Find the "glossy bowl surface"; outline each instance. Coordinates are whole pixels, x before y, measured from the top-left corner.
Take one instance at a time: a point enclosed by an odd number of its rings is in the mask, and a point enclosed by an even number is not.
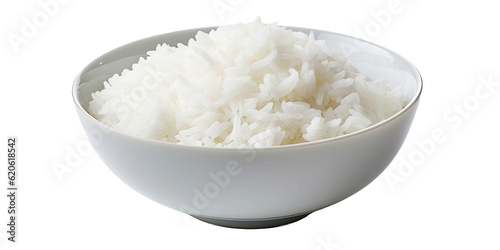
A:
[[[116,131],[105,126],[90,115],[87,110],[92,93],[103,88],[103,81],[133,64],[160,43],[170,44],[185,43],[199,31],[210,31],[213,27],[181,31],[160,35],[133,42],[106,53],[86,66],[76,78],[73,85],[73,95],[78,115],[91,143],[106,165],[124,182],[138,192],[163,205],[192,215],[204,221],[218,225],[241,228],[254,228],[271,227],[289,223],[302,218],[312,212],[339,202],[360,190],[376,178],[394,158],[404,141],[416,111],[422,89],[422,80],[416,68],[404,58],[393,52],[377,45],[347,36],[325,31],[291,27],[286,27],[295,31],[314,32],[316,39],[325,40],[328,47],[348,56],[355,67],[372,78],[384,77],[401,86],[411,100],[405,108],[390,118],[366,129],[347,135],[319,141],[258,149],[252,148],[214,148],[179,145],[131,136]]]

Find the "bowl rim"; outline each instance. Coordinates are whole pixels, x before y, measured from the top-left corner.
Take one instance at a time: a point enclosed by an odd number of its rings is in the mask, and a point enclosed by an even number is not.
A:
[[[408,60],[399,54],[378,44],[348,35],[329,31],[300,27],[279,25],[281,27],[295,31],[303,32],[306,30],[314,33],[316,35],[325,33],[359,41],[381,49],[399,57],[408,64],[418,77],[417,82],[417,88],[416,92],[408,103],[399,111],[395,114],[377,123],[363,129],[350,133],[334,137],[318,140],[298,143],[273,146],[259,147],[246,146],[238,147],[215,147],[190,145],[168,142],[128,134],[117,130],[101,122],[87,112],[78,100],[78,88],[81,83],[80,78],[89,66],[108,54],[114,51],[130,45],[151,39],[157,37],[180,32],[191,32],[211,30],[216,30],[219,26],[211,26],[188,29],[173,31],[136,40],[117,47],[101,55],[85,66],[77,75],[72,85],[72,98],[78,111],[84,113],[85,117],[97,125],[102,130],[110,130],[105,133],[116,133],[131,139],[139,140],[145,143],[152,143],[167,147],[183,148],[193,150],[237,151],[276,150],[292,149],[301,147],[316,146],[323,144],[330,143],[358,136],[378,128],[387,124],[401,116],[417,104],[421,96],[423,88],[423,80],[421,75],[417,68]]]

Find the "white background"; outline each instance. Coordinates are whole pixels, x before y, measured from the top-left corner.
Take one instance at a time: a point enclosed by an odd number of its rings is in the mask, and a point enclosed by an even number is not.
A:
[[[161,1],[70,1],[61,4],[48,15],[41,4],[50,1],[3,1],[0,7],[1,93],[1,153],[0,188],[6,191],[6,138],[10,135],[18,136],[19,174],[18,227],[17,244],[6,240],[7,206],[5,193],[0,191],[0,249],[312,249],[500,249],[500,220],[499,119],[500,94],[498,8],[492,5],[493,1],[412,1],[408,0],[346,1],[259,1],[251,0]],[[82,160],[59,180],[53,168],[56,162],[65,163],[67,156],[86,140],[71,98],[71,87],[74,77],[90,61],[113,48],[145,37],[184,29],[252,21],[260,15],[264,22],[277,22],[282,25],[313,28],[360,36],[360,31],[366,34],[365,38],[401,54],[416,65],[424,78],[424,90],[416,117],[407,139],[397,157],[382,175],[362,191],[335,205],[314,213],[297,223],[273,229],[255,230],[240,230],[217,227],[183,216],[178,212],[149,200],[129,188],[110,172],[93,151],[82,156]],[[10,42],[13,36],[21,36],[25,22],[34,23],[33,18],[38,18],[36,30],[18,44]],[[442,131],[444,137],[426,150],[419,149],[418,142],[431,140],[434,131]],[[488,91],[481,82],[488,77],[494,86]],[[387,5],[391,2],[397,5],[396,11]],[[380,20],[381,13],[391,13]]]

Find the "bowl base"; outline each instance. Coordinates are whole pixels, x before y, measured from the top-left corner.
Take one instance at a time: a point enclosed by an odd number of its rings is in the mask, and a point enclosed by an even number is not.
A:
[[[250,219],[244,219],[240,220],[236,219],[232,220],[233,219],[227,219],[213,218],[200,216],[190,215],[195,218],[204,222],[219,226],[231,228],[244,229],[259,229],[276,227],[281,226],[295,222],[300,220],[304,218],[311,213],[307,213],[305,214],[297,215],[293,216],[276,218],[264,219],[261,220],[257,219],[254,220]]]

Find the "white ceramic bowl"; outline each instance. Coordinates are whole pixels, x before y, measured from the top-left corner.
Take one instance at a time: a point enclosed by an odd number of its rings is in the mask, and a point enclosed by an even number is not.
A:
[[[416,111],[422,89],[422,80],[416,68],[409,62],[397,54],[382,47],[347,36],[318,30],[288,27],[294,31],[314,32],[317,39],[323,39],[331,49],[346,54],[360,71],[374,78],[382,76],[403,87],[411,100],[400,112],[384,121],[361,131],[335,138],[299,144],[256,149],[214,148],[179,145],[131,136],[106,127],[88,113],[88,103],[91,99],[90,94],[103,88],[103,81],[129,67],[149,50],[153,50],[160,43],[176,44],[185,43],[200,30],[209,32],[213,27],[174,32],[151,37],[122,46],[101,56],[85,67],[75,80],[73,87],[73,96],[79,118],[93,146],[106,165],[124,182],[138,192],[163,205],[192,215],[201,220],[218,225],[239,228],[260,228],[278,226],[296,221],[315,211],[339,202],[360,190],[376,178],[394,158],[404,141]]]

